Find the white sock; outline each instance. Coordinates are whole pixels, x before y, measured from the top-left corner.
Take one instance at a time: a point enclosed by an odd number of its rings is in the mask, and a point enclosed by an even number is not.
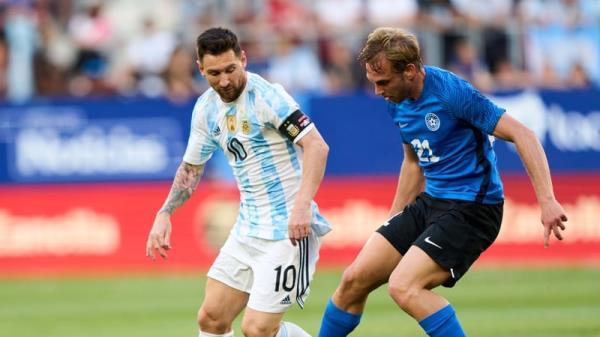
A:
[[[199,337],[234,337],[234,333],[232,329],[230,332],[223,334],[214,334],[206,332],[200,331],[199,333]]]
[[[311,337],[309,334],[300,327],[294,323],[282,321],[280,325],[280,329],[276,335],[276,337]]]

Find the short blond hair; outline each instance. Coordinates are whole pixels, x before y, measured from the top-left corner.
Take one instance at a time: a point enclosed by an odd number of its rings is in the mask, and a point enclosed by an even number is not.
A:
[[[377,59],[381,53],[388,61],[390,61],[394,70],[398,72],[403,71],[408,64],[413,64],[420,69],[423,64],[420,54],[420,49],[418,41],[415,35],[399,28],[385,27],[379,27],[369,34],[366,42],[358,57],[359,61],[376,67]]]

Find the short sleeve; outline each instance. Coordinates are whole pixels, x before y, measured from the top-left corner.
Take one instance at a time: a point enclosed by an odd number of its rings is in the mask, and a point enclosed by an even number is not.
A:
[[[487,134],[492,134],[500,118],[505,111],[505,109],[499,107],[481,93],[469,83],[456,77],[451,80],[443,98],[449,109],[451,114],[458,118],[467,122]]]
[[[194,108],[187,147],[182,161],[195,165],[200,165],[206,163],[217,149],[219,145],[211,134],[222,132],[218,129],[218,125],[214,125],[212,131],[210,128],[211,126],[207,117],[208,108],[201,99]]]
[[[299,109],[299,105],[284,89],[280,84],[272,84],[271,87],[263,92],[265,102],[267,106],[266,116],[267,122],[274,126],[275,128],[279,128],[284,122],[290,116]]]

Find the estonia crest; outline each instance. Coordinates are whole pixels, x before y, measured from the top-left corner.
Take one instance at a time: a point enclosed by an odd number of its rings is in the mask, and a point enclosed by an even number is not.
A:
[[[436,114],[432,113],[427,113],[425,117],[425,121],[427,128],[431,131],[436,131],[439,129],[440,125],[440,120],[438,116]]]

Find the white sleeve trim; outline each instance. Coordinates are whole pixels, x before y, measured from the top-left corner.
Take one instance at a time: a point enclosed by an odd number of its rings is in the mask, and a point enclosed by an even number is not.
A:
[[[315,128],[315,124],[311,122],[311,124],[309,125],[300,132],[295,138],[293,142],[295,144],[301,139],[309,132]]]

